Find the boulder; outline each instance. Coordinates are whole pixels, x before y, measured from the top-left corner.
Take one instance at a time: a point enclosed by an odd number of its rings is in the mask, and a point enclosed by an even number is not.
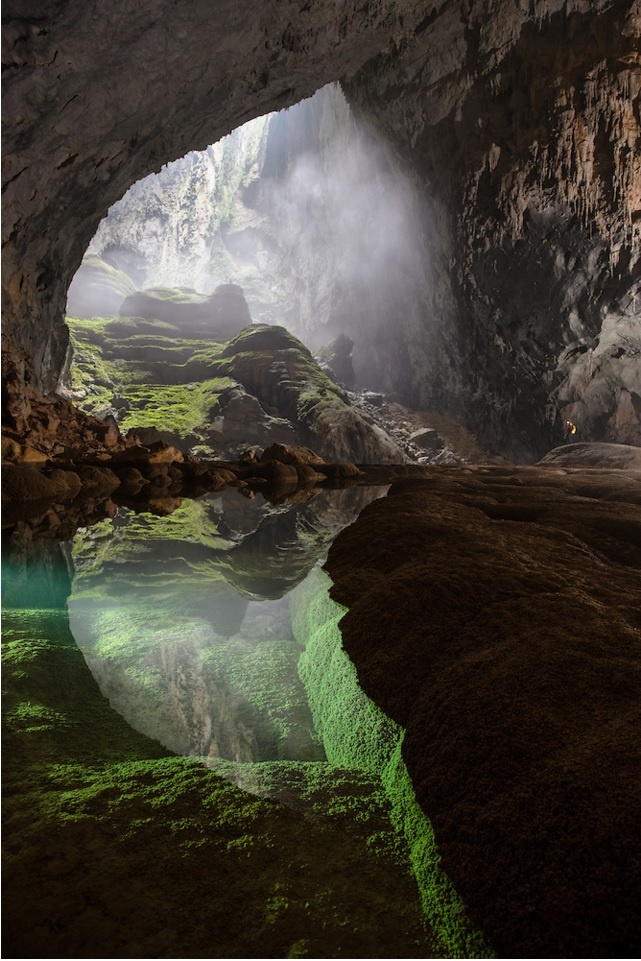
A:
[[[276,443],[265,449],[260,457],[261,462],[277,461],[283,464],[300,465],[320,465],[324,464],[323,459],[313,451],[306,447],[280,444]]]
[[[32,467],[12,465],[3,466],[2,477],[2,496],[3,502],[39,500],[49,499],[72,500],[79,492],[82,485],[80,478],[76,472],[56,469],[47,473]]]
[[[585,468],[585,467],[641,470],[641,447],[620,444],[600,443],[570,443],[553,449],[540,460],[540,465],[556,465],[567,467]]]
[[[112,469],[105,467],[99,467],[91,465],[81,465],[75,468],[81,481],[83,492],[90,493],[94,496],[106,496],[115,490],[120,487],[121,481],[118,475]]]
[[[417,446],[427,449],[435,450],[442,449],[445,445],[435,428],[425,427],[414,431],[409,436],[409,440]]]
[[[249,393],[239,384],[226,390],[220,395],[216,409],[222,417],[221,432],[212,434],[212,442],[229,457],[234,457],[249,445],[257,446],[261,448],[273,441],[277,441],[286,444],[296,443],[297,433],[292,422],[283,417],[275,417],[268,413],[256,397]]]
[[[355,342],[345,334],[341,333],[317,351],[315,355],[321,366],[328,369],[333,380],[351,390],[355,384],[355,374],[351,354]]]
[[[174,288],[158,287],[136,292],[127,297],[122,304],[119,312],[122,317],[137,317],[164,322],[180,327],[182,335],[207,336],[216,341],[225,341],[252,323],[250,312],[241,287],[233,284],[224,284],[218,286],[211,295],[202,294],[191,288],[182,287]]]

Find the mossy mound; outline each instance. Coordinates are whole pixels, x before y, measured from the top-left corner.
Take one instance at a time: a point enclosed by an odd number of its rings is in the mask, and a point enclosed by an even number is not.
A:
[[[251,324],[251,315],[241,287],[233,284],[225,284],[217,287],[211,295],[201,294],[191,288],[170,288],[158,287],[132,293],[122,303],[119,312],[122,316],[139,317],[149,320],[168,322],[177,326],[187,335],[205,336],[213,340],[226,341],[244,327]]]
[[[348,395],[323,372],[307,348],[283,327],[256,325],[243,331],[225,347],[218,370],[237,380],[258,399],[267,410],[275,410],[297,425],[301,444],[310,447],[328,461],[366,463],[403,463],[404,457],[396,444],[381,430],[351,407]]]
[[[70,385],[72,394],[84,410],[115,416],[122,430],[154,426],[165,440],[186,449],[200,445],[234,459],[249,446],[267,447],[275,441],[312,447],[321,457],[330,462],[402,463],[405,457],[392,439],[350,406],[348,395],[326,376],[305,346],[284,328],[261,325],[247,326],[230,341],[218,340],[214,330],[187,331],[172,321],[158,321],[156,330],[149,321],[135,318],[68,320],[75,351]]]
[[[127,274],[109,264],[98,255],[86,255],[69,288],[67,303],[67,314],[84,319],[97,316],[117,316],[123,301],[135,291],[135,284]]]
[[[291,603],[294,632],[307,647],[300,663],[300,671],[307,690],[316,727],[322,738],[328,760],[338,766],[355,767],[378,776],[389,805],[392,822],[408,847],[414,876],[418,885],[425,916],[443,953],[448,957],[492,957],[493,953],[483,937],[470,922],[460,899],[442,868],[431,825],[417,803],[411,781],[401,755],[404,733],[402,728],[383,713],[360,688],[356,671],[344,650],[339,624],[346,610],[330,598],[331,580],[322,570],[316,570],[292,595]]]

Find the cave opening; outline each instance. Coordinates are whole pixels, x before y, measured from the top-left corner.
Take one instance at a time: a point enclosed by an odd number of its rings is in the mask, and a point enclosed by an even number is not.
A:
[[[216,345],[223,345],[248,325],[282,326],[310,350],[323,371],[346,392],[390,392],[410,404],[414,400],[408,353],[418,313],[426,322],[425,293],[431,278],[417,189],[385,143],[349,106],[339,85],[334,82],[292,108],[253,119],[204,151],[192,152],[133,185],[102,221],[68,290],[66,314],[72,342],[58,390],[82,410],[125,431],[137,429],[148,439],[156,435],[194,453],[236,455],[244,444],[239,432],[247,425],[246,447],[256,443],[251,422],[265,417],[288,418],[278,403],[243,401],[228,411],[231,384],[215,364]],[[274,440],[291,439],[291,432],[274,430]],[[248,383],[234,384],[244,392]]]

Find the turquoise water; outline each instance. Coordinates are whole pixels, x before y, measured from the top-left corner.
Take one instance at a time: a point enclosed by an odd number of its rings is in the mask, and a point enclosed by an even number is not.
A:
[[[54,544],[28,572],[16,564],[6,570],[11,606],[31,606],[35,595],[45,599],[58,581],[58,596],[46,604],[68,608],[70,630],[103,695],[128,724],[178,754],[239,762],[282,760],[324,760],[325,753],[314,726],[298,667],[303,645],[293,636],[288,595],[325,557],[331,541],[381,489],[352,488],[340,491],[322,491],[303,503],[273,505],[259,495],[249,500],[234,489],[186,501],[166,515],[136,513],[121,506],[115,516],[77,533],[72,543],[58,546],[57,574],[52,560]],[[71,578],[65,597],[66,572]],[[48,589],[34,585],[51,581]]]

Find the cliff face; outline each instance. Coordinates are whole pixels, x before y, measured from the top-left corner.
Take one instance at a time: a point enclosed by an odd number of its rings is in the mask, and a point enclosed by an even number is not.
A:
[[[291,270],[299,279],[297,322],[304,327],[330,317],[362,348],[361,370],[411,403],[455,415],[506,454],[529,459],[558,439],[561,419],[570,415],[585,438],[641,443],[641,319],[638,313],[640,161],[638,146],[639,17],[636,3],[619,0],[462,3],[379,2],[367,5],[322,3],[300,10],[297,4],[268,4],[257,21],[236,5],[191,4],[188,11],[144,3],[123,23],[117,8],[59,2],[33,14],[27,4],[7,19],[5,63],[5,185],[4,246],[5,374],[23,384],[8,413],[19,405],[28,377],[40,390],[54,390],[67,345],[62,319],[68,286],[101,218],[132,182],[191,149],[203,148],[246,120],[295,103],[337,78],[365,134],[362,149],[382,152],[392,181],[396,164],[417,190],[401,203],[401,221],[412,226],[412,257],[401,265],[388,255],[384,296],[368,300],[334,276],[336,261],[318,254],[323,210],[310,201],[310,227],[276,253],[293,257]],[[286,115],[274,121],[281,138],[267,142],[263,167],[276,183],[301,151]],[[311,107],[308,134],[328,153],[327,107]],[[335,143],[351,128],[333,113]]]
[[[436,273],[423,325],[413,333],[418,349],[409,355],[411,374],[409,398],[419,405],[446,407],[488,440],[517,457],[550,443],[564,415],[576,421],[587,438],[639,442],[641,319],[638,306],[640,157],[638,148],[639,22],[633,4],[536,4],[535,17],[508,13],[504,5],[473,4],[466,19],[449,5],[423,24],[424,29],[393,65],[382,56],[346,85],[346,94],[367,112],[376,101],[378,123],[416,170],[431,208],[430,258]]]

